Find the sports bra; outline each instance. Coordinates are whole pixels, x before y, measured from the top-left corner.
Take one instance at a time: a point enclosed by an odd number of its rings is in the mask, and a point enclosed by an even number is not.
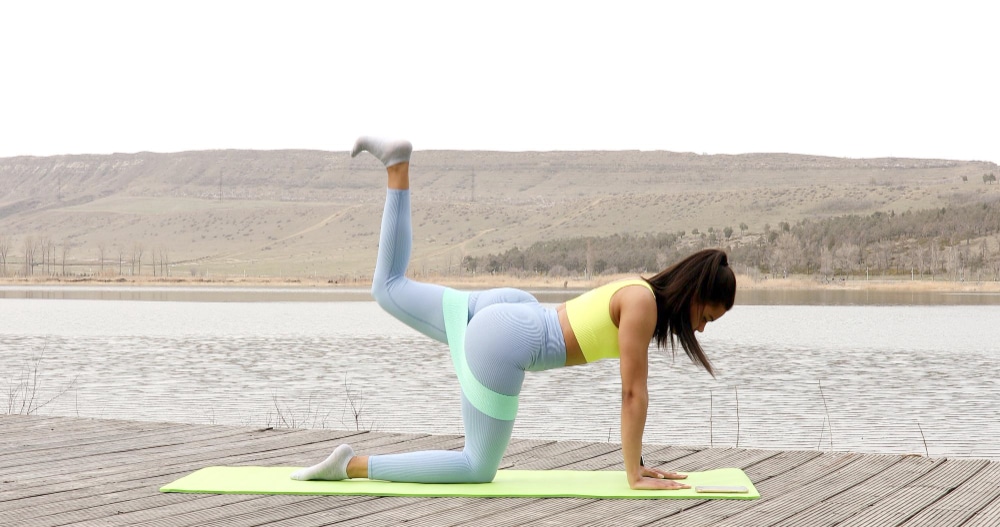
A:
[[[603,359],[620,357],[618,338],[619,331],[611,318],[610,301],[614,294],[622,288],[633,285],[642,285],[652,293],[652,288],[645,280],[639,279],[612,282],[591,290],[566,302],[566,314],[573,332],[580,346],[584,358],[588,363]]]

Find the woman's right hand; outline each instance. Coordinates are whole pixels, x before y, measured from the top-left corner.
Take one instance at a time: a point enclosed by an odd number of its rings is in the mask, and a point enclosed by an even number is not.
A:
[[[638,478],[631,478],[630,487],[634,490],[676,490],[689,488],[691,486],[674,480],[687,478],[686,475],[673,472],[668,472],[642,466],[639,466],[640,474]]]

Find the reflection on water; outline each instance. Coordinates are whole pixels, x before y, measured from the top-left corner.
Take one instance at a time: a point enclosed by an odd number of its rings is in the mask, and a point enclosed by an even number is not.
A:
[[[30,291],[50,297],[29,299],[5,287],[0,300],[0,382],[15,386],[39,356],[39,395],[44,401],[70,385],[70,389],[40,412],[46,414],[262,426],[355,427],[349,404],[361,405],[360,425],[387,431],[461,434],[459,394],[445,346],[428,340],[383,313],[362,290],[247,290],[107,289],[140,297],[123,300],[60,300],[84,294],[83,288],[50,288]],[[903,305],[898,301],[820,305],[763,298],[741,305],[708,327],[701,340],[718,371],[717,380],[688,364],[682,353],[674,362],[665,352],[656,352],[650,366],[650,409],[645,440],[660,443],[770,448],[851,450],[867,452],[924,453],[924,439],[931,456],[1000,457],[1000,425],[996,413],[1000,390],[996,351],[1000,336],[1000,306],[958,302],[953,305]],[[603,361],[592,365],[527,374],[515,436],[618,442],[619,381],[616,361]],[[220,296],[213,301],[177,299],[186,294]],[[7,408],[8,389],[0,393],[0,412]],[[94,287],[98,299],[111,293]]]
[[[1000,305],[1000,293],[920,291],[895,291],[856,289],[829,289],[825,290],[756,290],[740,291],[737,296],[737,304],[742,305],[955,305]]]
[[[9,286],[0,286],[0,298],[19,299],[121,300],[142,301],[211,302],[275,302],[346,301],[370,301],[372,297],[368,288],[273,287],[182,286],[51,286],[47,285],[29,286]]]

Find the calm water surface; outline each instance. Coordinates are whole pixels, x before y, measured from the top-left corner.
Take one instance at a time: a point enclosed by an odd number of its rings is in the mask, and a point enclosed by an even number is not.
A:
[[[36,364],[38,369],[37,400],[46,401],[59,394],[40,414],[263,426],[361,428],[414,433],[462,433],[458,390],[446,347],[423,337],[380,311],[364,290],[245,288],[0,287],[0,412],[6,411],[13,391]],[[741,296],[738,307],[707,329],[701,340],[718,370],[716,379],[666,352],[655,352],[650,369],[650,408],[645,440],[658,443],[769,448],[843,450],[1000,458],[1000,298],[996,295],[873,295],[862,291],[825,296],[798,292],[758,292]],[[618,442],[620,387],[616,360],[527,375],[514,434],[519,437]],[[572,292],[539,292],[543,302],[557,303]]]

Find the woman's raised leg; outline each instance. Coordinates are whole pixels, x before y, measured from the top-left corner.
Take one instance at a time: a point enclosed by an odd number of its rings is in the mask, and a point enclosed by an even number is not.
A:
[[[412,233],[409,182],[409,158],[412,148],[408,141],[393,141],[362,137],[357,142],[352,152],[352,157],[364,151],[374,154],[387,168],[388,186],[381,227],[377,259],[372,286],[372,294],[378,304],[394,317],[420,332],[440,342],[447,342],[442,309],[443,286],[413,281],[405,275],[412,249]]]

